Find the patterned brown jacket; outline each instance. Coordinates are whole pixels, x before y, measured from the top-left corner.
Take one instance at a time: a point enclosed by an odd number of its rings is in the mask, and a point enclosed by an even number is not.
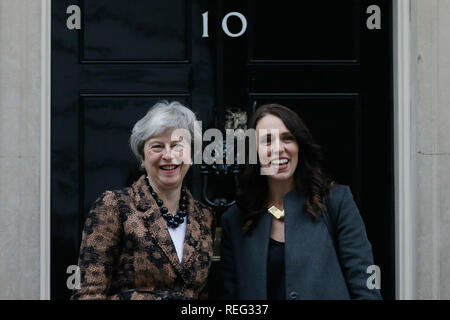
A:
[[[187,191],[188,200],[186,233],[184,242],[182,262],[178,260],[177,254],[165,222],[155,201],[150,194],[143,176],[130,187],[117,191],[106,191],[94,204],[87,217],[83,233],[78,264],[80,268],[81,279],[80,289],[73,291],[72,299],[194,299],[205,298],[207,280],[212,259],[215,221],[212,209],[193,199],[191,193]]]

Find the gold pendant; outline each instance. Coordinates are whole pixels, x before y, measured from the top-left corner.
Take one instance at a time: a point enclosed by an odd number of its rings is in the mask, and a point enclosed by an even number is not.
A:
[[[268,209],[268,211],[277,219],[285,218],[284,217],[284,210],[281,210],[274,206],[273,206]]]

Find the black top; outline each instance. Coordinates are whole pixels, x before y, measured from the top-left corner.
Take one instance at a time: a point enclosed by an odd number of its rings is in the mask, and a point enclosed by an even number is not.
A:
[[[268,255],[267,272],[267,298],[270,300],[285,300],[285,263],[284,242],[279,242],[271,238],[270,238]]]

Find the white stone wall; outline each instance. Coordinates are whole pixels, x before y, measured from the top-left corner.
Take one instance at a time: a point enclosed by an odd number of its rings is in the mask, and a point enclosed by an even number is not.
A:
[[[415,134],[416,143],[413,156],[416,168],[416,194],[414,200],[416,215],[415,235],[416,247],[415,254],[416,258],[415,291],[415,299],[450,299],[450,224],[450,0],[412,0],[412,7],[413,44],[412,53],[412,64],[415,74],[415,79],[413,83],[413,107]]]
[[[0,0],[0,299],[39,299],[40,289],[40,122],[40,75],[41,53],[41,2],[37,0]]]

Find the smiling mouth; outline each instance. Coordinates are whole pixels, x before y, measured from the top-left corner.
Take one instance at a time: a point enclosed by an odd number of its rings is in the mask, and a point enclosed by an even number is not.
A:
[[[171,171],[179,167],[179,165],[163,165],[165,166],[160,166],[160,169],[167,171]]]
[[[284,165],[288,163],[289,163],[289,159],[279,159],[271,161],[271,164],[274,165]]]

